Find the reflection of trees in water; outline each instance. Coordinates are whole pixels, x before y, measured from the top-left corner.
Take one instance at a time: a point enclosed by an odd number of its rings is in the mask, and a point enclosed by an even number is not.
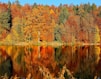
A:
[[[85,47],[81,47],[77,49],[80,50],[78,52],[80,57],[79,60],[79,66],[77,70],[74,74],[75,77],[79,79],[94,79],[95,72],[96,58],[97,60],[95,48],[94,46],[90,46],[86,48]]]
[[[17,74],[19,77],[21,75],[22,76],[26,75],[25,74],[26,69],[25,68],[24,55],[24,47],[22,46],[12,46],[12,50],[10,51],[11,55],[10,55],[12,59],[13,65],[13,75]],[[8,49],[9,51],[9,47],[8,45]]]
[[[97,62],[96,71],[98,71],[96,72],[97,74],[97,76],[101,78],[101,49],[100,49],[100,55],[99,55],[100,58],[97,64]],[[101,48],[101,47],[100,47]]]
[[[76,49],[75,51],[75,47],[68,46],[64,46],[62,47],[56,48],[55,51],[55,59],[60,67],[62,68],[62,65],[63,67],[66,63],[68,69],[72,71],[74,71],[74,70],[77,65],[78,57],[77,51],[75,54]]]
[[[3,76],[4,76],[6,73],[9,78],[12,74],[12,67],[13,67],[11,58],[9,57],[6,51],[0,48],[0,76]],[[0,77],[0,78],[1,78],[2,77]]]
[[[64,47],[60,47],[55,49],[55,59],[60,67],[62,68],[65,63],[67,67],[72,73],[73,71],[73,74],[76,78],[81,79],[92,79],[94,78],[96,69],[95,68],[97,61],[97,53],[96,55],[97,51],[95,49],[96,46],[89,46],[75,47],[71,47],[68,46]]]
[[[101,63],[101,57],[100,59],[97,65],[98,66],[96,66],[98,55],[95,54],[99,51],[96,51],[95,48],[97,46],[85,46],[79,47],[73,46],[75,47],[67,46],[63,46],[55,48],[54,48],[50,46],[39,46],[41,47],[35,46],[13,46],[11,50],[11,51],[8,49],[10,48],[9,46],[4,49],[7,52],[12,52],[11,53],[10,55],[13,62],[14,72],[14,74],[17,74],[19,76],[25,76],[30,73],[32,74],[30,75],[37,79],[43,79],[43,76],[39,69],[41,67],[42,67],[51,74],[52,74],[53,77],[59,77],[59,75],[58,73],[63,69],[64,65],[65,65],[67,69],[69,69],[76,78],[81,79],[93,79],[96,73],[100,76],[101,74],[101,67],[100,69]],[[67,73],[65,73],[65,78],[67,75]],[[39,52],[40,54],[40,59],[39,56]],[[97,72],[96,71],[97,68]]]
[[[28,71],[29,72],[33,75],[32,76],[36,78],[37,79],[42,79],[43,77],[40,71],[39,70],[39,66],[41,66],[47,68],[50,73],[54,75],[56,75],[53,73],[57,72],[58,67],[57,69],[56,66],[54,59],[54,53],[53,55],[54,51],[53,47],[47,46],[39,46],[41,47],[36,46],[32,46],[33,51],[32,49],[31,54],[31,55],[26,54],[25,57],[26,66]],[[39,58],[39,54],[40,52],[40,56]]]
[[[56,48],[55,49],[55,59],[58,64],[60,64],[61,61],[63,57],[62,56],[62,48],[60,47]]]

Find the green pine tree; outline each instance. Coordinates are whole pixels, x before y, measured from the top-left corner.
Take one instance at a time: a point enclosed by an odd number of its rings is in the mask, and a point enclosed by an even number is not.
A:
[[[0,15],[0,25],[2,28],[7,30],[10,31],[12,25],[11,18],[12,20],[11,15],[10,6],[6,12],[1,12]]]
[[[64,24],[65,22],[68,18],[69,14],[67,8],[63,6],[62,8],[61,6],[61,11],[59,17],[59,24]]]

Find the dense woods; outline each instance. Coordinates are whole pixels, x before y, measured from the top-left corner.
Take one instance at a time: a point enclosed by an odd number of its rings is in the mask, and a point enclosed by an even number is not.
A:
[[[32,5],[27,4],[23,5],[20,4],[18,0],[15,1],[15,2],[11,4],[10,2],[6,3],[0,3],[0,42],[11,42],[15,43],[26,42],[39,42],[37,41],[46,42],[51,42],[55,41],[67,43],[74,43],[72,44],[81,43],[100,43],[101,35],[101,6],[97,6],[94,4],[89,4],[71,5],[63,5],[61,4],[57,7],[53,5],[52,6],[44,5],[40,5],[35,3]]]
[[[67,5],[69,4],[64,5],[60,4],[59,6],[50,5],[52,6],[33,3],[33,5],[25,4],[26,5],[21,5],[18,0],[16,0],[12,4],[9,0],[8,3],[1,3],[0,1],[0,79],[12,79],[18,79],[22,78],[31,79],[100,79],[101,77],[101,24],[101,6],[97,6],[96,4],[89,4],[91,3],[76,5]]]

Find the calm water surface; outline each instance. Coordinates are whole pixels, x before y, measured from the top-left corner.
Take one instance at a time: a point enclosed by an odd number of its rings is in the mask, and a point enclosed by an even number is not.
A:
[[[100,52],[101,47],[99,46],[64,46],[57,47],[47,46],[0,46],[0,75],[4,75],[6,72],[8,75],[9,76],[16,75],[20,77],[24,78],[29,74],[31,74],[31,77],[37,79],[44,79],[44,78],[46,75],[50,75],[54,78],[59,78],[64,66],[68,69],[71,74],[77,79],[94,79],[94,77],[99,77],[99,79],[101,79],[101,50]],[[64,72],[63,76],[64,76],[65,79],[69,79],[68,77],[68,73]]]

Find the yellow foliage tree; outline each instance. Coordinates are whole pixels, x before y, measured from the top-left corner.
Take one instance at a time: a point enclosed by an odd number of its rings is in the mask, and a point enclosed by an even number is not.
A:
[[[100,41],[100,31],[98,27],[99,26],[95,26],[96,31],[95,32],[94,42],[97,43],[101,42]]]

